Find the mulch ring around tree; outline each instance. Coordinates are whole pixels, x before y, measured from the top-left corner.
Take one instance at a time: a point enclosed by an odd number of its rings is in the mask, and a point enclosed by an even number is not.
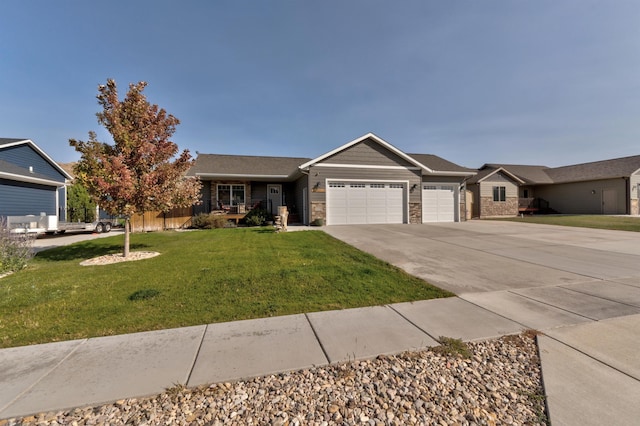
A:
[[[122,253],[111,254],[97,257],[83,261],[79,264],[82,266],[105,265],[123,262],[141,260],[151,258],[159,255],[160,253],[156,252],[146,251],[139,251],[135,252],[130,252],[128,257],[124,257]]]

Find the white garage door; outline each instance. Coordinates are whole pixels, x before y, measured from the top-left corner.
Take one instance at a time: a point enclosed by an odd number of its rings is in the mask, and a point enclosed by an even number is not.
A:
[[[422,219],[423,223],[430,222],[454,222],[456,219],[456,184],[424,184],[422,190]]]
[[[405,213],[405,185],[401,184],[374,182],[369,183],[351,182],[329,182],[326,195],[327,203],[327,224],[333,225],[344,224],[404,223]]]

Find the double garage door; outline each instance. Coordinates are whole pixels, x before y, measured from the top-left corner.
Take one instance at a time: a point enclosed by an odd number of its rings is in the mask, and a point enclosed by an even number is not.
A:
[[[347,224],[405,223],[406,197],[406,185],[401,183],[367,182],[329,182],[326,195],[327,207],[327,224],[334,225]]]

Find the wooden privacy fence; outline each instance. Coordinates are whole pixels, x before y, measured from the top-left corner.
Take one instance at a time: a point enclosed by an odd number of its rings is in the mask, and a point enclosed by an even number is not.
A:
[[[161,212],[147,212],[142,215],[133,215],[130,220],[132,232],[137,232],[162,231],[160,230],[186,228],[190,226],[193,214],[193,207],[188,207],[186,208],[177,208],[165,213]]]

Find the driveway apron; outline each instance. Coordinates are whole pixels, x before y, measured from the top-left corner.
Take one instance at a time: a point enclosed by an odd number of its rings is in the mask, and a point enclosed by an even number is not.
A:
[[[486,312],[488,319],[473,313],[468,324],[459,324],[443,332],[456,333],[464,338],[464,332],[483,325],[500,333],[508,333],[515,325],[540,331],[538,338],[543,377],[550,419],[553,425],[600,425],[604,424],[635,425],[640,417],[640,364],[638,360],[640,320],[640,233],[494,221],[470,221],[453,224],[328,226],[327,233],[427,281],[457,294],[458,298]],[[407,305],[405,315],[422,328],[433,322],[441,327],[451,321],[445,313],[429,310],[425,304],[418,308]],[[496,322],[495,316],[509,322]],[[456,314],[453,308],[448,315]]]

